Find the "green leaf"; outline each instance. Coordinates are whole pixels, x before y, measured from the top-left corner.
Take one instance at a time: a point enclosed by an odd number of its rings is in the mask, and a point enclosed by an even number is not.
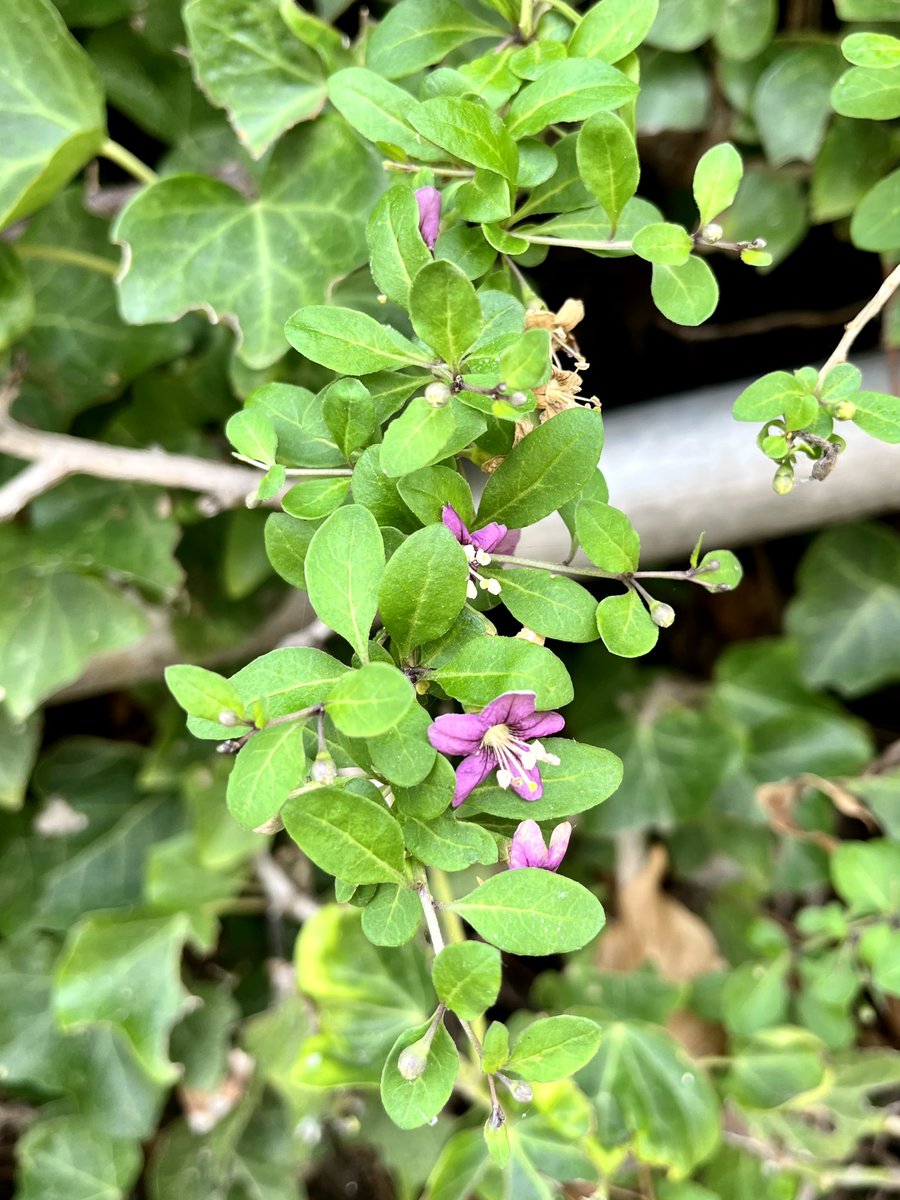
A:
[[[502,176],[478,167],[473,178],[462,184],[455,193],[457,211],[465,220],[473,222],[491,222],[504,220],[510,216],[512,211],[512,201],[509,181]]]
[[[783,51],[762,74],[753,95],[753,115],[768,161],[776,167],[797,159],[804,162],[812,162],[820,149],[831,109],[830,99],[831,89],[841,64],[836,48],[829,45],[810,45]]]
[[[350,643],[362,660],[366,662],[369,635],[377,607],[378,590],[384,566],[384,551],[381,533],[373,514],[358,504],[352,504],[336,510],[318,529],[310,542],[305,561],[305,579],[310,600],[321,619]]]
[[[350,477],[343,478],[326,478],[302,480],[289,489],[282,498],[282,504],[286,513],[293,517],[306,521],[320,521],[327,517],[346,501],[350,487]]]
[[[64,1115],[38,1121],[25,1131],[17,1147],[20,1171],[18,1195],[21,1200],[45,1200],[51,1196],[65,1196],[70,1200],[119,1200],[131,1191],[141,1171],[142,1157],[139,1145],[132,1141],[114,1138],[84,1117]]]
[[[479,506],[478,520],[480,525],[497,520],[512,528],[525,527],[542,519],[581,490],[595,469],[603,446],[603,426],[598,413],[579,408],[562,412],[526,436],[488,479]]]
[[[605,921],[602,907],[594,895],[573,880],[536,868],[522,868],[498,873],[451,905],[482,937],[502,951],[515,954],[540,956],[579,950],[596,936]]]
[[[225,109],[237,135],[255,158],[259,158],[285,131],[299,122],[315,119],[325,104],[327,90],[320,60],[288,30],[276,6],[263,0],[192,0],[183,10],[195,76],[199,85],[213,103]]]
[[[435,1118],[450,1098],[456,1079],[459,1064],[457,1047],[443,1024],[439,1024],[427,1053],[425,1070],[415,1080],[405,1080],[398,1068],[398,1060],[402,1051],[418,1042],[430,1028],[430,1021],[402,1034],[392,1048],[385,1064],[381,1080],[381,1100],[388,1115],[399,1128],[409,1130],[428,1124]]]
[[[32,325],[35,313],[34,294],[26,272],[21,261],[13,249],[5,245],[0,245],[0,351],[4,350],[26,333]]]
[[[235,684],[213,672],[197,666],[187,665],[176,665],[165,668],[166,684],[180,706],[189,714],[212,721],[217,721],[224,710],[234,712],[236,716],[244,716],[243,702]]]
[[[463,405],[455,398],[443,407],[435,408],[421,395],[413,399],[401,416],[394,420],[387,429],[381,448],[380,461],[385,474],[392,477],[399,477],[449,457],[466,447],[483,433],[486,425],[483,417]]]
[[[335,787],[325,786],[294,798],[283,807],[282,816],[288,834],[316,865],[333,876],[355,884],[382,883],[407,884],[404,873],[403,838],[400,825],[383,804]],[[366,671],[384,664],[375,664]]]
[[[350,737],[375,737],[386,732],[403,718],[415,700],[415,694],[408,680],[398,669],[383,662],[374,662],[344,675],[330,692],[326,702],[327,711],[338,728]]]
[[[871,436],[890,444],[900,443],[900,399],[892,395],[866,391],[860,391],[852,394],[852,401],[855,406],[853,422]]]
[[[874,839],[868,842],[841,842],[830,858],[831,876],[835,890],[855,914],[874,914],[896,915],[900,901],[900,846],[888,839]]]
[[[511,181],[517,178],[518,151],[509,131],[496,115],[475,102],[457,97],[442,97],[423,101],[409,118],[413,127],[432,143],[464,162],[496,173]]]
[[[666,1031],[632,1022],[619,1022],[604,1026],[599,1053],[587,1071],[586,1090],[596,1098],[598,1119],[597,1134],[602,1144],[628,1148],[639,1161],[668,1168],[672,1179],[683,1179],[696,1164],[709,1156],[720,1138],[720,1104],[707,1077]]]
[[[636,232],[632,240],[632,248],[638,256],[650,262],[676,266],[686,263],[690,257],[694,243],[687,231],[681,226],[668,223],[653,223]]]
[[[696,55],[661,52],[646,53],[641,58],[641,88],[636,107],[636,127],[639,134],[654,135],[665,131],[682,132],[697,131],[708,127],[712,103],[710,79]]]
[[[371,142],[388,144],[423,162],[441,157],[409,124],[409,115],[417,106],[417,101],[404,89],[390,82],[381,75],[361,67],[351,67],[334,73],[328,81],[329,99],[349,124]]]
[[[322,398],[322,415],[335,441],[345,458],[349,461],[352,454],[363,447],[371,437],[376,425],[375,405],[368,390],[358,379],[338,379],[326,388]]]
[[[602,569],[617,574],[632,572],[638,569],[640,553],[640,538],[625,514],[606,503],[593,499],[584,499],[577,505],[575,516],[576,536],[589,559]]]
[[[439,465],[421,469],[405,476],[398,481],[398,490],[406,503],[425,526],[441,521],[443,506],[450,504],[468,526],[475,520],[471,489],[465,479],[455,470]]]
[[[509,1056],[509,1032],[506,1026],[502,1022],[494,1021],[488,1026],[483,1043],[483,1068],[486,1073],[494,1073],[504,1066]]]
[[[611,233],[614,233],[623,208],[636,192],[640,175],[640,166],[633,134],[620,117],[607,111],[589,115],[578,134],[576,155],[580,176],[589,190],[604,209],[611,223]]]
[[[718,287],[714,274],[705,260],[692,255],[686,262],[677,266],[659,263],[654,264],[652,273],[651,292],[655,304],[663,315],[677,324],[691,326],[702,324],[714,311],[718,302]]]
[[[445,526],[437,523],[410,535],[389,560],[382,578],[378,602],[383,622],[405,657],[412,648],[439,637],[448,630],[465,603],[469,566],[461,546]]]
[[[701,572],[697,577],[698,582],[712,590],[723,591],[732,590],[738,586],[741,581],[743,572],[739,561],[732,552],[725,550],[713,550],[706,553],[698,565]]]
[[[411,787],[422,782],[431,773],[437,755],[427,738],[427,730],[432,722],[425,709],[420,704],[413,704],[406,714],[395,726],[379,736],[368,741],[367,746],[373,767],[393,784],[403,787]]]
[[[428,360],[414,344],[390,327],[381,324],[366,314],[352,309],[321,305],[302,308],[290,317],[285,327],[286,336],[291,345],[308,359],[336,371],[349,374],[362,374],[412,365],[424,365]]]
[[[854,33],[845,37],[841,45],[843,57],[856,66],[879,69],[885,69],[900,65],[900,39],[886,33]]]
[[[450,1010],[463,1020],[471,1021],[479,1017],[497,1001],[501,983],[501,956],[495,947],[479,942],[469,941],[446,946],[435,957],[432,968],[432,979],[438,999]]]
[[[536,815],[541,822],[555,821],[592,808],[612,795],[622,782],[623,771],[620,759],[607,750],[558,738],[551,738],[542,742],[547,750],[560,758],[560,766],[545,766],[541,768],[543,792]],[[474,792],[467,804],[470,811],[482,811],[491,815],[516,820],[521,819],[523,812],[521,799],[495,784],[486,783]]]
[[[529,84],[520,91],[510,106],[506,121],[510,134],[517,139],[538,134],[553,123],[578,121],[593,116],[596,112],[619,108],[637,95],[638,87],[620,71],[603,61],[574,58],[569,58],[549,65],[534,82]]]
[[[763,376],[743,391],[734,402],[732,413],[734,419],[740,421],[765,422],[789,416],[788,429],[802,428],[811,423],[818,410],[818,404],[809,387],[794,375],[783,371],[776,371]]]
[[[498,849],[496,841],[487,830],[475,823],[459,820],[456,816],[446,812],[440,812],[434,816],[425,816],[424,812],[437,806],[429,797],[418,797],[416,805],[404,804],[401,818],[407,849],[413,857],[438,869],[448,871],[461,871],[476,863],[490,865],[498,861]],[[444,805],[445,809],[453,792],[452,776]],[[438,794],[444,798],[442,789]]]
[[[269,466],[274,463],[278,444],[277,434],[271,422],[260,408],[239,411],[229,418],[225,431],[229,441],[238,453]]]
[[[849,216],[862,198],[889,170],[893,164],[890,138],[886,127],[875,123],[862,124],[851,119],[836,117],[830,124],[821,150],[814,165],[810,197],[811,218],[815,222],[823,222]]]
[[[778,18],[778,0],[723,0],[714,34],[715,48],[725,59],[742,63],[755,58],[770,42],[775,31]]]
[[[602,600],[597,607],[596,619],[601,638],[611,654],[626,658],[640,657],[652,650],[658,640],[659,630],[637,593],[630,587],[624,594],[609,596]]]
[[[180,963],[187,919],[181,914],[171,917],[151,919],[100,915],[83,920],[70,933],[57,967],[53,1009],[63,1030],[107,1022],[121,1029],[147,1074],[160,1083],[171,1084],[179,1074],[167,1055],[168,1035],[180,1012],[186,995],[180,979]]]
[[[507,569],[498,576],[502,581],[501,599],[511,614],[526,627],[544,636],[570,642],[583,643],[595,640],[598,635],[595,618],[596,600],[584,587],[569,578],[527,568]]]
[[[409,942],[415,935],[422,920],[422,911],[417,892],[407,886],[383,882],[378,888],[373,899],[362,909],[362,928],[368,940],[379,946],[398,946]]]
[[[766,1027],[783,1023],[787,1019],[789,1000],[788,976],[791,962],[785,953],[767,962],[745,962],[732,971],[725,983],[722,992],[722,1018],[730,1032],[739,1036],[749,1036]]]
[[[647,36],[648,44],[672,51],[682,51],[693,50],[710,37],[715,26],[719,6],[716,0],[660,0],[658,14]]]
[[[659,6],[657,0],[600,0],[585,13],[572,35],[568,47],[569,55],[574,58],[598,59],[610,63],[618,62],[641,44],[655,20]]]
[[[508,392],[539,387],[546,383],[551,374],[550,347],[549,331],[540,329],[528,329],[504,349],[499,357],[498,368],[501,380],[505,383]]]
[[[279,459],[287,465],[326,468],[344,466],[345,459],[335,443],[322,415],[321,399],[307,389],[283,383],[268,383],[254,389],[245,401],[245,412],[259,413],[267,419],[277,434]]]
[[[477,1187],[485,1179],[493,1164],[486,1147],[482,1129],[476,1128],[455,1133],[446,1142],[429,1175],[423,1200],[465,1200],[476,1192]]]
[[[581,1069],[594,1057],[600,1044],[601,1030],[595,1022],[584,1017],[564,1015],[538,1019],[527,1025],[514,1042],[506,1065],[510,1071],[529,1081],[545,1083],[564,1078]]]
[[[493,637],[468,642],[453,658],[438,669],[433,676],[447,694],[468,706],[483,707],[505,692],[523,690],[536,692],[536,708],[544,710],[566,705],[572,698],[572,686],[565,668],[558,658],[544,647],[514,638]]]
[[[882,252],[889,252],[900,246],[900,168],[880,180],[863,198],[854,212],[851,222],[851,237],[854,244],[861,249]]]
[[[870,965],[872,982],[877,988],[894,996],[900,996],[900,931],[895,930],[885,923],[875,926],[864,932],[860,941],[860,957]]]
[[[735,203],[719,221],[728,240],[744,241],[763,236],[767,243],[767,249],[776,264],[786,257],[802,239],[808,227],[807,202],[805,194],[796,180],[782,173],[751,168],[745,172]]]
[[[702,228],[713,220],[733,203],[743,175],[743,165],[740,155],[732,144],[725,142],[712,147],[703,154],[695,169],[693,180],[693,194],[699,213],[699,223]]]
[[[0,811],[17,809],[22,806],[29,777],[37,755],[40,737],[41,726],[40,717],[32,717],[25,721],[19,722],[12,719],[4,708],[0,706]]]
[[[135,324],[173,320],[189,309],[201,309],[231,323],[238,332],[240,358],[251,368],[265,368],[282,356],[285,348],[280,324],[299,306],[321,304],[336,282],[366,261],[363,221],[380,188],[381,171],[368,151],[338,117],[325,117],[280,139],[262,173],[258,196],[250,201],[225,183],[198,175],[175,175],[145,189],[120,213],[113,237],[127,248],[127,271],[118,284],[124,319]],[[339,309],[324,309],[336,323]],[[204,247],[215,244],[216,254],[203,253]]]
[[[4,152],[0,173],[0,228],[26,217],[49,201],[99,151],[105,137],[104,97],[95,68],[68,30],[56,7],[47,0],[24,0],[19,6],[5,8],[0,17],[0,122],[4,132]]]
[[[419,212],[414,192],[406,186],[394,186],[383,195],[373,210],[368,223],[367,232],[372,276],[382,293],[405,308],[409,305],[410,289],[418,271],[431,262],[431,255],[419,231]]]
[[[444,260],[435,260],[422,267],[416,275],[411,288],[409,298],[412,324],[419,337],[453,368],[457,370],[463,357],[477,339],[481,331],[482,321],[481,309],[474,287],[459,268]]]
[[[374,71],[388,79],[402,78],[441,60],[454,49],[476,39],[502,36],[503,30],[451,0],[431,0],[424,10],[418,0],[400,0],[376,27],[367,40],[367,65]]]
[[[260,730],[253,734],[237,755],[228,783],[226,798],[229,812],[243,828],[253,830],[264,824],[278,813],[291,791],[302,783],[305,775],[306,760],[300,724],[287,723]]]
[[[888,120],[900,116],[900,63],[887,69],[874,69],[863,67],[854,67],[840,76],[831,91],[831,103],[836,112],[851,118],[863,118],[873,120]]]
[[[740,1106],[759,1109],[777,1108],[799,1094],[817,1088],[823,1080],[825,1068],[822,1043],[805,1031],[789,1029],[763,1030],[734,1057],[723,1080],[724,1089]]]
[[[828,530],[818,536],[804,557],[798,573],[798,590],[785,615],[788,632],[799,642],[803,675],[812,685],[832,687],[844,696],[858,696],[900,678],[900,540],[892,530],[874,525],[857,525]]]

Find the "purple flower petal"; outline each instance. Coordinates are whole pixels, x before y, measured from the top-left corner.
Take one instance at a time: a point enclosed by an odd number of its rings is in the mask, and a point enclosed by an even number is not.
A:
[[[503,724],[519,729],[524,721],[534,713],[536,694],[531,691],[510,691],[493,700],[480,714],[486,730],[490,726]]]
[[[482,738],[487,727],[483,721],[483,714],[447,714],[438,717],[427,730],[428,738],[434,748],[442,753],[454,755],[468,755],[479,749]]]
[[[429,250],[433,251],[439,233],[442,198],[439,190],[431,186],[427,186],[416,190],[415,194],[419,213],[419,231]]]
[[[545,866],[547,870],[555,871],[561,863],[567,850],[572,830],[571,822],[563,822],[555,827],[551,835]]]
[[[521,537],[521,530],[509,530],[500,543],[493,547],[493,552],[500,554],[514,554]]]
[[[488,553],[494,551],[507,535],[508,531],[506,526],[498,523],[491,523],[481,529],[470,534],[472,544]]]
[[[564,727],[565,720],[561,714],[554,712],[536,712],[515,722],[515,732],[520,738],[529,739],[546,737],[558,732]]]
[[[526,867],[542,867],[546,864],[548,853],[540,828],[536,822],[530,819],[524,821],[519,824],[513,837],[509,852],[509,869],[516,869]]]
[[[452,807],[456,808],[464,802],[475,788],[482,783],[496,766],[496,761],[493,755],[482,750],[463,759],[456,769],[456,786],[452,802]]]
[[[466,526],[459,515],[451,505],[444,505],[442,511],[442,522],[450,531],[459,543],[464,545],[470,542],[470,535]]]
[[[516,783],[514,779],[510,784],[511,789],[523,800],[536,801],[542,797],[542,782],[539,769],[536,765],[534,768],[528,769],[522,768],[522,782]]]

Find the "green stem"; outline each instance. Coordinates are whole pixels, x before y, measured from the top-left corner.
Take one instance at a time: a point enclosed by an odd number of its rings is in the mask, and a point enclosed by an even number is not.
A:
[[[323,478],[348,477],[353,475],[353,468],[285,468],[285,476],[290,477]],[[253,458],[233,451],[232,456],[237,460],[266,472],[271,468],[266,464]]]
[[[514,229],[514,236],[519,237],[532,244],[562,247],[578,248],[587,250],[610,251],[627,251],[632,249],[632,241],[620,241],[560,238],[526,234]]]
[[[158,175],[124,147],[110,139],[106,139],[101,146],[99,153],[110,161],[115,163],[139,182],[147,184],[152,184],[158,180]]]
[[[26,244],[17,243],[14,248],[19,258],[54,262],[79,267],[112,277],[116,275],[119,268],[116,262],[91,253],[75,250],[65,246]]]
[[[428,869],[432,893],[440,907],[440,914],[443,920],[449,944],[467,941],[461,917],[450,907],[455,899],[448,877],[443,870],[432,867]],[[467,1022],[461,1022],[466,1033],[470,1038],[480,1058],[481,1046],[486,1030],[485,1017],[478,1017],[471,1022],[472,1030],[467,1029]]]
[[[533,0],[521,0],[519,21],[518,26],[521,37],[526,40],[530,39],[533,33],[534,27],[534,7]]]
[[[444,177],[471,179],[476,175],[474,169],[466,168],[439,167],[428,164],[427,169],[431,170],[433,174]],[[424,168],[422,164],[400,163],[393,160],[384,160],[383,165],[386,170],[410,173],[416,173]]]
[[[557,574],[577,575],[612,580],[623,581],[622,575],[605,571],[594,567],[577,567],[537,560],[522,558],[516,556],[492,553],[491,558],[492,563],[499,563],[512,566],[527,567],[548,571]]]
[[[564,16],[576,27],[582,22],[582,16],[562,0],[543,0],[549,7],[559,12]]]

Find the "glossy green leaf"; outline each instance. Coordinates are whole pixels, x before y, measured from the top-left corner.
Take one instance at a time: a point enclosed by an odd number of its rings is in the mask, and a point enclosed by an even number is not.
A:
[[[375,519],[367,509],[357,503],[338,509],[321,525],[311,540],[305,560],[305,577],[310,600],[320,618],[350,643],[365,662],[369,635],[377,607],[378,589],[384,567],[384,551],[382,537]]]
[[[502,29],[452,0],[432,0],[424,11],[417,0],[400,0],[379,23],[369,37],[367,48],[367,66],[389,79],[401,78],[439,61],[455,48],[480,38],[502,36]]]
[[[570,58],[549,65],[535,80],[520,91],[510,106],[506,121],[510,133],[517,139],[541,133],[547,126],[559,122],[571,122],[590,117],[597,112],[619,108],[637,95],[637,86],[620,71],[599,59]]]
[[[880,69],[886,69],[900,64],[900,39],[887,33],[870,33],[852,33],[841,42],[841,51],[845,59],[857,66]]]
[[[690,257],[694,243],[687,231],[681,226],[668,223],[652,223],[639,230],[632,239],[632,248],[638,256],[650,262],[676,266],[686,263]]]
[[[290,793],[304,782],[306,762],[301,726],[291,722],[263,729],[253,735],[238,753],[228,782],[227,801],[229,811],[241,827],[254,830],[276,815]]]
[[[22,218],[44,205],[98,152],[105,138],[104,98],[97,74],[87,55],[67,29],[55,6],[47,0],[23,0],[22,4],[5,8],[0,18],[0,123],[4,133],[4,152],[0,173],[0,228]]]
[[[543,636],[576,643],[591,642],[598,636],[595,618],[596,600],[584,587],[569,578],[527,568],[517,568],[504,571],[498,576],[501,580],[501,599],[511,614],[526,627]]]
[[[432,143],[464,162],[496,173],[510,180],[516,180],[518,164],[518,150],[506,126],[491,112],[473,101],[454,97],[443,97],[424,101],[410,116],[410,121],[416,130]]]
[[[496,1002],[501,982],[501,958],[496,948],[481,942],[469,941],[446,946],[436,955],[432,968],[432,979],[438,999],[461,1019],[469,1021],[479,1017]]]
[[[534,817],[542,822],[556,821],[592,808],[612,795],[622,782],[623,771],[620,759],[608,750],[559,738],[549,738],[542,742],[548,752],[560,757],[560,765],[541,765],[543,793]],[[477,810],[496,816],[516,820],[523,819],[522,801],[519,797],[489,781],[476,790],[467,804],[470,811]]]
[[[399,884],[383,883],[378,888],[373,899],[362,909],[362,929],[368,939],[376,945],[385,946],[398,946],[409,942],[415,935],[422,921],[422,910],[416,890]]]
[[[398,669],[384,662],[374,662],[344,675],[330,692],[326,703],[327,711],[339,729],[351,737],[376,737],[388,731],[404,717],[414,702],[415,694],[408,680]]]
[[[581,948],[596,936],[605,921],[603,910],[595,896],[573,880],[536,868],[523,868],[496,874],[451,906],[486,940],[502,951],[522,955],[543,955],[569,952]]]
[[[649,652],[655,646],[659,636],[659,628],[653,621],[646,607],[636,592],[630,588],[624,593],[606,597],[597,607],[596,619],[601,638],[610,653],[626,658],[639,657]]]
[[[513,1043],[507,1066],[510,1071],[532,1082],[548,1083],[569,1076],[584,1067],[596,1054],[601,1038],[601,1029],[595,1022],[584,1017],[562,1015],[539,1019],[526,1026]]]
[[[402,1051],[418,1042],[431,1026],[429,1021],[400,1035],[385,1063],[381,1079],[381,1100],[388,1115],[399,1128],[409,1130],[425,1125],[435,1118],[450,1098],[456,1079],[459,1063],[456,1045],[443,1024],[439,1024],[429,1048],[423,1073],[415,1080],[407,1080],[401,1075],[397,1064]]]
[[[465,603],[469,565],[461,546],[445,526],[436,524],[411,534],[391,557],[385,569],[379,592],[379,609],[385,625],[404,655],[413,647],[438,638],[448,630]]]
[[[831,103],[836,112],[848,117],[875,120],[889,120],[900,116],[900,62],[886,69],[854,67],[840,76],[831,91]]]
[[[890,252],[900,245],[900,168],[881,179],[863,198],[854,212],[851,224],[851,235],[854,245],[861,249],[882,252]]]
[[[740,155],[731,143],[724,142],[712,147],[702,155],[695,169],[693,180],[693,194],[699,213],[700,227],[704,226],[718,216],[733,203],[743,174],[743,165]]]
[[[414,192],[407,187],[396,186],[389,189],[376,204],[369,219],[367,231],[372,276],[382,293],[405,308],[409,305],[410,289],[418,271],[431,261],[431,255],[419,231],[419,211]]]
[[[732,414],[737,421],[765,422],[784,418],[788,429],[799,429],[810,425],[818,412],[818,403],[809,386],[795,375],[782,371],[767,373],[745,389],[734,402]]]
[[[243,715],[243,702],[237,688],[230,681],[215,673],[197,666],[187,665],[175,665],[165,669],[166,684],[181,707],[191,715],[216,722],[223,711],[231,711],[237,716]]]
[[[614,574],[628,573],[637,570],[640,554],[640,539],[626,515],[619,510],[599,500],[585,499],[578,504],[575,514],[576,533],[580,544],[591,561],[601,568]]]
[[[380,883],[406,884],[403,868],[403,839],[400,825],[383,804],[335,787],[319,787],[287,802],[281,814],[288,834],[316,865],[333,876],[355,884]]]
[[[226,435],[237,452],[245,457],[254,459],[268,466],[274,463],[277,450],[278,439],[274,427],[261,408],[240,411],[233,415],[226,424]]]
[[[189,40],[192,63],[199,85],[213,103],[225,109],[238,137],[257,159],[287,130],[299,122],[314,119],[324,106],[327,93],[322,66],[315,53],[291,34],[276,6],[261,0],[190,0],[183,12]]]
[[[419,337],[453,368],[458,368],[463,357],[477,339],[481,331],[482,317],[480,306],[474,287],[459,268],[444,260],[435,260],[422,267],[416,275],[409,294],[410,312],[413,326]]]
[[[776,167],[796,159],[805,162],[813,161],[822,143],[831,107],[830,101],[831,89],[841,64],[837,49],[827,45],[809,45],[786,50],[777,57],[760,78],[753,96],[753,114],[768,161]]]
[[[714,311],[718,302],[718,286],[715,276],[706,261],[693,255],[685,262],[676,266],[655,262],[652,273],[651,292],[655,304],[663,315],[677,324],[691,326],[702,324]]]
[[[232,324],[239,332],[241,358],[249,367],[264,368],[282,356],[286,347],[280,326],[299,305],[320,305],[336,282],[364,262],[366,251],[361,215],[367,213],[381,186],[381,172],[368,151],[337,117],[325,117],[280,139],[263,171],[257,198],[249,200],[224,182],[198,175],[175,175],[146,188],[123,210],[114,227],[114,238],[128,248],[128,269],[118,285],[124,319],[134,324],[173,320],[189,309],[200,309]],[[391,348],[386,366],[413,359],[396,358],[404,339],[382,335]],[[314,325],[308,334],[311,349],[319,336],[324,347],[333,346]],[[360,360],[367,363],[374,352],[362,350]],[[202,253],[204,247],[215,243],[216,254]],[[340,353],[341,337],[336,336],[333,353]],[[324,309],[336,320],[337,308]],[[382,363],[361,367],[376,371]],[[284,264],[274,271],[272,261]]]
[[[570,38],[568,49],[570,56],[616,63],[639,46],[646,36],[656,17],[659,5],[657,0],[601,0],[586,11]]]
[[[900,443],[900,400],[895,396],[876,392],[861,391],[852,393],[852,401],[856,409],[852,421],[871,436],[890,444]]]
[[[466,705],[482,707],[504,692],[522,690],[535,692],[537,709],[550,709],[567,704],[572,698],[572,686],[565,668],[559,659],[546,648],[516,638],[492,637],[485,643],[480,638],[467,643],[451,660],[440,667],[433,676],[446,693]]]

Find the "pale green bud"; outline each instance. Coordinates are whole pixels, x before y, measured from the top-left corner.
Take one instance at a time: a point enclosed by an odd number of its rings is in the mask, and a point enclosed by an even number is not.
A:
[[[337,769],[333,758],[327,750],[323,749],[319,751],[312,765],[310,772],[310,778],[315,782],[321,784],[332,784],[337,777]]]
[[[708,223],[702,230],[701,235],[704,241],[710,244],[714,244],[721,240],[724,235],[724,231],[721,225],[714,223]]]
[[[852,420],[856,414],[857,406],[853,401],[848,399],[837,403],[832,410],[833,416],[839,420]]]
[[[451,397],[451,391],[447,384],[435,380],[428,385],[425,390],[425,397],[429,405],[435,408],[442,408],[446,406]]]
[[[508,396],[508,402],[514,407],[520,407],[527,402],[527,395],[521,391],[517,391]]]
[[[399,1055],[397,1065],[399,1073],[406,1081],[413,1081],[421,1077],[427,1066],[427,1059],[431,1039],[423,1038],[403,1050]]]
[[[232,710],[226,709],[219,713],[218,718],[218,722],[222,725],[228,727],[234,727],[240,723],[237,714]]]
[[[775,473],[772,484],[773,490],[779,495],[788,495],[792,490],[794,485],[793,474],[793,468],[788,464],[782,464]]]
[[[659,628],[667,628],[671,626],[675,619],[675,611],[670,605],[656,601],[650,607],[650,614],[653,621]]]
[[[510,1091],[514,1098],[520,1103],[527,1104],[532,1102],[534,1095],[532,1087],[527,1083],[523,1081],[513,1081]]]

